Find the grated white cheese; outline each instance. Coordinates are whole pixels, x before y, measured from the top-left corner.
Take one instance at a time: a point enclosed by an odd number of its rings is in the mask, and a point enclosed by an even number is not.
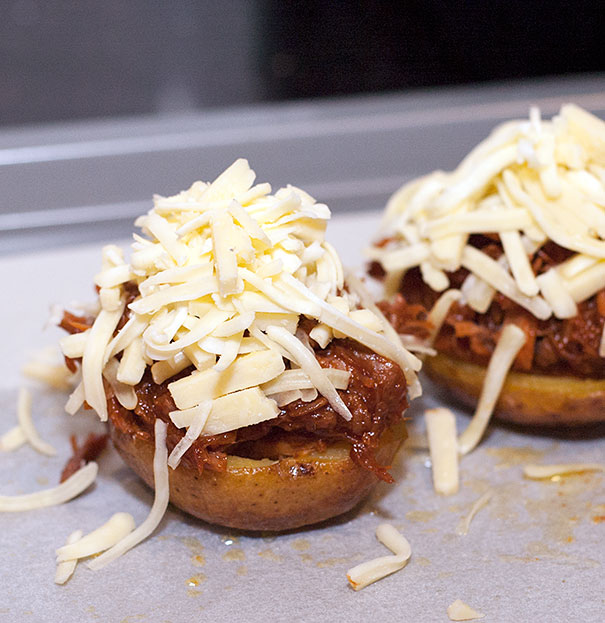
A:
[[[574,317],[577,313],[577,305],[570,293],[565,287],[565,284],[556,269],[550,269],[536,278],[536,281],[544,298],[550,305],[558,318],[569,318]]]
[[[113,515],[108,521],[98,528],[90,533],[76,540],[61,547],[56,550],[56,557],[57,563],[72,561],[97,554],[111,547],[134,530],[135,524],[133,517],[129,513],[119,512]]]
[[[181,409],[187,409],[206,401],[247,388],[261,385],[270,381],[277,377],[284,371],[285,367],[282,356],[277,351],[265,350],[242,355],[235,360],[231,366],[220,372],[213,368],[192,374],[172,383],[168,387],[177,407]]]
[[[69,389],[71,387],[74,375],[69,370],[64,363],[52,363],[40,361],[30,361],[23,366],[22,373],[27,377],[44,383],[51,387],[61,390]]]
[[[18,512],[42,508],[61,504],[70,500],[78,496],[94,482],[98,471],[98,465],[94,462],[89,462],[61,484],[56,487],[29,494],[10,496],[0,496],[0,512]]]
[[[310,389],[314,387],[313,382],[302,369],[288,369],[283,372],[273,380],[263,384],[261,387],[266,396],[271,396],[278,393]],[[351,375],[350,371],[331,368],[324,368],[325,373],[336,389],[346,389]]]
[[[480,441],[486,429],[506,378],[514,360],[526,341],[525,333],[516,325],[508,324],[504,328],[488,364],[482,390],[473,418],[468,426],[458,439],[458,446],[460,454],[465,455],[472,451]]]
[[[398,286],[403,273],[410,268],[419,266],[423,280],[435,291],[444,290],[446,281],[432,269],[453,271],[463,267],[471,272],[462,288],[465,302],[480,313],[486,312],[497,290],[541,319],[550,317],[567,318],[577,314],[576,304],[605,288],[605,177],[599,173],[603,168],[602,138],[605,134],[605,122],[576,106],[566,104],[552,121],[513,121],[500,125],[450,173],[437,172],[406,184],[388,202],[379,237],[389,241],[366,250],[366,256],[379,261],[386,272],[385,293],[392,294],[394,279]],[[527,258],[549,239],[576,254],[557,268],[558,274],[536,279]],[[498,233],[507,263],[496,262],[466,242],[470,233]],[[536,244],[529,250],[524,239]],[[540,116],[533,109],[529,119]]]
[[[462,295],[461,291],[454,289],[445,291],[434,304],[427,317],[428,322],[433,326],[427,342],[429,346],[433,344],[443,325],[451,307],[456,301],[460,300]]]
[[[85,401],[105,421],[107,412],[104,378],[121,404],[130,410],[137,403],[133,389],[149,368],[156,384],[170,381],[177,373],[182,375],[167,386],[177,408],[170,416],[179,426],[190,427],[200,405],[212,404],[201,435],[217,434],[278,416],[277,397],[281,406],[286,398],[312,400],[319,390],[343,417],[352,417],[332,381],[334,374],[322,371],[313,352],[295,336],[302,317],[317,321],[313,336],[323,349],[335,338],[351,338],[402,366],[412,398],[421,392],[416,374],[422,363],[404,347],[368,297],[362,297],[345,286],[344,271],[335,250],[324,238],[330,210],[299,189],[289,186],[272,194],[269,184],[253,186],[255,175],[246,161],[240,158],[210,184],[198,182],[174,197],[155,197],[153,208],[137,221],[145,236],[136,235],[129,264],[117,247],[104,247],[101,270],[94,279],[100,288],[101,308],[90,330],[63,339],[64,354],[82,358],[81,381],[69,399],[67,409],[73,414]],[[284,372],[288,358],[303,368],[306,376],[304,387],[274,390],[268,384]],[[338,389],[344,389],[342,374],[338,379]],[[133,301],[133,285],[139,288]],[[219,417],[219,407],[227,411]]]
[[[411,548],[409,542],[391,524],[380,524],[376,530],[376,538],[393,552],[393,556],[386,556],[374,559],[356,566],[347,572],[347,578],[352,588],[357,591],[403,568],[411,558]]]
[[[431,461],[434,488],[437,493],[444,495],[451,495],[457,492],[459,487],[458,458],[458,451],[455,414],[449,409],[445,408],[435,408],[424,411],[428,442]]]
[[[452,604],[447,607],[447,614],[449,619],[453,621],[464,621],[480,619],[484,618],[486,615],[475,610],[459,599],[456,599]]]
[[[557,476],[589,472],[605,472],[605,464],[601,463],[570,463],[568,464],[538,465],[530,464],[524,467],[523,472],[525,477],[532,479],[549,479]]]
[[[461,520],[456,529],[456,535],[463,536],[467,535],[472,521],[477,513],[489,503],[494,493],[494,489],[488,489],[485,493],[478,498],[474,503],[466,516]]]
[[[17,409],[17,416],[20,428],[29,444],[37,451],[48,456],[52,456],[56,455],[56,449],[50,444],[41,439],[34,425],[32,417],[32,397],[30,393],[26,388],[22,387],[19,391]]]
[[[92,327],[87,341],[82,360],[82,378],[85,400],[97,413],[102,421],[107,421],[107,408],[105,391],[103,385],[102,372],[106,362],[104,358],[105,350],[112,335],[122,315],[124,303],[116,311],[101,310]]]
[[[57,563],[54,581],[57,584],[61,585],[67,582],[74,573],[77,563],[77,559],[73,559]],[[83,530],[76,530],[69,535],[66,541],[66,545],[71,545],[80,539],[83,534]]]
[[[91,570],[99,570],[131,549],[147,538],[157,527],[165,514],[169,500],[169,486],[166,441],[166,435],[167,425],[161,419],[156,419],[154,427],[155,441],[155,448],[153,465],[155,496],[153,504],[148,517],[135,529],[125,536],[99,556],[87,564]]]
[[[168,466],[174,469],[178,466],[183,455],[188,451],[192,444],[200,435],[207,421],[212,408],[212,401],[208,400],[198,405],[191,410],[193,416],[190,424],[187,429],[186,433],[176,445],[173,449],[168,458]]]
[[[103,376],[111,386],[114,394],[119,403],[125,408],[131,410],[135,408],[138,401],[136,393],[133,387],[118,380],[119,363],[116,358],[113,358],[108,361],[103,372]]]
[[[84,402],[84,387],[82,382],[79,382],[75,389],[70,395],[67,401],[65,406],[65,410],[68,414],[73,415],[81,408]]]
[[[18,425],[9,430],[0,437],[0,451],[10,452],[15,450],[22,446],[27,440],[22,428]]]
[[[302,344],[298,338],[290,333],[282,327],[272,326],[267,329],[267,335],[285,349],[293,361],[302,368],[304,372],[312,381],[316,389],[327,399],[334,410],[346,420],[352,420],[352,415],[335,388],[332,382],[311,351]]]

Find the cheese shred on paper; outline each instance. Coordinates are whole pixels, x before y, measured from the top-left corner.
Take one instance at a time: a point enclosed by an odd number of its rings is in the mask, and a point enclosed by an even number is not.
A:
[[[389,524],[380,524],[376,530],[376,538],[394,553],[392,555],[384,556],[362,563],[351,569],[347,573],[347,578],[351,587],[357,591],[403,568],[411,558],[411,547],[406,538],[393,526]]]
[[[219,434],[277,417],[279,408],[294,398],[311,399],[321,393],[344,419],[352,416],[337,391],[347,388],[348,376],[323,370],[298,329],[302,316],[318,321],[312,336],[323,348],[335,337],[349,337],[402,365],[412,395],[419,392],[416,374],[421,362],[394,339],[376,313],[364,304],[357,288],[348,285],[340,260],[324,236],[330,210],[298,188],[288,186],[272,194],[269,184],[254,185],[255,175],[245,160],[239,159],[211,183],[196,182],[189,189],[171,197],[155,196],[153,210],[136,220],[144,235],[136,235],[128,263],[119,247],[104,247],[101,270],[95,278],[101,308],[89,331],[62,340],[64,355],[82,357],[81,380],[68,405],[71,413],[86,401],[104,421],[107,417],[106,388],[108,383],[119,402],[130,410],[137,406],[134,389],[149,366],[155,382],[166,382],[178,409],[169,415],[176,426],[187,429],[183,444],[171,455],[170,466],[176,467],[183,453],[199,435]],[[193,371],[175,380],[170,380],[188,368]],[[127,296],[134,291],[138,296],[133,300]]]

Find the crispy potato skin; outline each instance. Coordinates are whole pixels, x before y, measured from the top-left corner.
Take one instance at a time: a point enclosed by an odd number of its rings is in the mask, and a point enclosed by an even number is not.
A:
[[[345,449],[328,456],[307,457],[303,460],[289,458],[276,461],[260,461],[238,457],[229,457],[227,472],[220,473],[207,470],[201,473],[182,464],[175,470],[169,469],[171,503],[188,513],[210,523],[243,530],[282,531],[320,522],[348,511],[363,499],[378,480],[374,474],[354,463]],[[110,432],[113,443],[124,460],[149,486],[153,487],[153,440],[146,441],[136,436],[120,432],[110,423]],[[384,431],[375,457],[382,465],[389,465],[406,436],[404,422]]]
[[[494,413],[499,420],[522,425],[553,427],[586,425],[605,422],[605,380],[585,379],[570,377],[538,375],[513,371],[508,374]],[[486,368],[441,354],[425,359],[423,369],[432,380],[448,389],[455,397],[468,406],[475,407],[483,385]]]

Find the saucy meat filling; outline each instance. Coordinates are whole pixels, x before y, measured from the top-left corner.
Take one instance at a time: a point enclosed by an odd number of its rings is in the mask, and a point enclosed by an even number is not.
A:
[[[324,450],[331,443],[342,441],[351,444],[350,456],[355,463],[371,471],[385,482],[394,481],[385,466],[379,465],[374,455],[381,435],[385,430],[400,421],[407,404],[405,376],[399,366],[352,340],[335,338],[325,349],[316,348],[315,353],[320,365],[350,371],[351,375],[347,389],[338,391],[353,416],[349,422],[335,412],[326,399],[320,395],[310,403],[297,400],[282,407],[278,418],[218,435],[200,437],[183,456],[183,462],[200,470],[226,471],[228,454],[257,458],[299,457]],[[184,435],[184,429],[176,428],[167,414],[177,408],[167,387],[170,383],[191,373],[191,367],[161,384],[155,384],[148,369],[141,381],[135,388],[138,402],[134,410],[128,410],[119,403],[106,382],[109,418],[118,431],[148,439],[152,438],[155,419],[159,417],[168,423],[167,444],[169,452]],[[66,312],[60,326],[69,333],[84,331],[92,325],[94,318],[80,317]],[[308,334],[315,322],[303,320],[300,327]],[[74,360],[67,360],[68,366],[75,368]]]
[[[571,318],[561,319],[554,317],[541,320],[497,291],[487,313],[478,313],[465,304],[453,304],[434,344],[438,351],[458,359],[486,366],[494,350],[503,326],[512,322],[524,330],[528,339],[514,362],[513,370],[549,375],[586,377],[598,379],[605,378],[605,366],[598,350],[605,321],[605,289],[578,304],[578,314]],[[382,311],[397,330],[410,329],[410,318],[415,318],[419,328],[414,332],[421,337],[428,336],[428,330],[422,328],[422,322],[440,294],[424,284],[419,269],[415,268],[407,272],[401,283],[400,292],[392,301],[380,303]],[[530,258],[534,272],[537,276],[567,259],[573,253],[549,241]],[[503,252],[497,236],[473,235],[469,242],[496,260]],[[469,272],[464,268],[448,274],[452,288],[460,288]],[[380,276],[380,267],[374,265],[371,272]]]

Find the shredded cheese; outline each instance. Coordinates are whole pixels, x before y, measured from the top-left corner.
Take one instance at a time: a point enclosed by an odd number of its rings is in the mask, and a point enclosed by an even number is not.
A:
[[[384,556],[358,565],[347,572],[347,578],[352,588],[357,591],[403,568],[411,558],[411,548],[409,542],[391,524],[380,524],[376,530],[376,538],[393,552],[393,556]]]
[[[450,495],[456,493],[459,487],[458,460],[458,451],[455,416],[453,412],[446,408],[435,408],[424,411],[430,455],[431,459],[434,488],[436,492],[445,495]]]
[[[575,305],[605,288],[605,177],[595,174],[603,164],[603,142],[605,123],[577,106],[567,105],[550,121],[512,121],[497,127],[489,137],[472,150],[454,171],[447,173],[439,171],[407,184],[394,194],[387,206],[379,237],[389,242],[369,248],[365,255],[379,262],[387,273],[384,291],[392,292],[392,278],[399,282],[404,271],[418,266],[424,281],[435,291],[445,290],[447,275],[439,276],[438,270],[454,271],[463,267],[471,272],[462,290],[468,305],[483,314],[491,303],[493,292],[498,291],[525,308],[541,320],[549,317],[568,318],[578,313]],[[549,240],[576,253],[556,270],[561,273],[536,278],[527,258]],[[502,243],[506,265],[495,261],[466,243],[471,233],[497,233]],[[527,240],[535,242],[534,249],[528,249]]]
[[[167,425],[161,419],[156,419],[154,427],[155,441],[155,449],[153,465],[155,496],[153,504],[148,517],[137,528],[130,532],[102,554],[87,564],[91,570],[99,570],[131,549],[147,538],[157,527],[163,518],[169,502],[169,488],[166,441],[166,435]]]
[[[282,327],[272,326],[267,328],[267,335],[285,349],[294,362],[302,368],[305,373],[312,381],[317,390],[327,399],[334,410],[346,420],[351,420],[353,416],[345,404],[328,376],[317,360],[312,352],[302,344],[298,338],[294,336]]]
[[[567,464],[540,465],[530,464],[524,467],[523,472],[525,477],[532,479],[549,479],[557,476],[582,473],[587,472],[605,472],[605,464],[599,463],[571,463]]]
[[[431,332],[427,341],[429,346],[433,344],[443,325],[452,305],[461,298],[462,294],[459,290],[453,289],[445,291],[434,304],[427,317],[428,322],[432,325]]]
[[[117,512],[108,521],[98,528],[90,533],[76,540],[61,547],[56,550],[56,557],[57,563],[60,563],[87,557],[97,554],[111,547],[134,530],[135,524],[132,515],[122,512]]]
[[[10,496],[0,496],[0,512],[16,512],[25,511],[58,505],[68,501],[78,496],[94,482],[98,471],[98,465],[94,462],[89,462],[61,484],[56,487],[29,494]]]
[[[182,457],[187,451],[195,440],[199,437],[206,423],[212,407],[212,402],[208,400],[198,405],[191,410],[193,417],[185,435],[175,446],[168,458],[168,466],[175,470],[179,464]]]
[[[503,329],[495,349],[490,359],[487,369],[481,394],[471,422],[459,438],[458,443],[459,452],[463,455],[467,454],[475,448],[481,439],[489,422],[507,375],[513,362],[526,340],[525,332],[513,324],[508,324]]]
[[[77,559],[69,560],[61,562],[57,562],[54,583],[61,585],[67,582],[74,573],[77,563]],[[71,545],[80,539],[83,534],[83,530],[76,530],[69,535],[66,541],[66,545]]]
[[[252,185],[256,176],[245,160],[237,160],[212,183],[195,182],[189,189],[171,197],[155,197],[153,208],[136,221],[145,236],[136,235],[129,263],[116,246],[104,247],[101,270],[94,279],[100,290],[100,308],[90,330],[62,339],[63,354],[82,358],[81,381],[69,399],[67,409],[73,414],[86,401],[104,421],[107,417],[104,377],[121,404],[131,410],[137,402],[133,389],[149,367],[155,383],[162,383],[181,373],[168,387],[177,407],[172,419],[190,428],[197,407],[210,401],[211,407],[201,434],[231,430],[276,416],[279,412],[274,396],[282,407],[286,398],[309,400],[319,391],[344,418],[352,417],[332,381],[333,374],[321,369],[313,352],[296,337],[300,319],[305,316],[318,322],[311,335],[323,349],[335,338],[347,337],[398,363],[405,373],[411,398],[421,393],[416,374],[421,364],[402,344],[369,298],[346,288],[343,268],[333,247],[325,241],[325,230],[331,211],[301,190],[290,186],[272,194],[269,184]],[[289,358],[305,372],[304,388],[272,390],[269,383],[281,375]],[[253,399],[257,412],[241,401]],[[218,418],[219,408],[227,408],[227,416]],[[347,388],[341,375],[337,389]],[[132,300],[133,283],[139,294]]]
[[[459,599],[457,599],[447,607],[447,614],[449,619],[453,621],[464,621],[480,619],[486,616],[482,613],[475,610]]]
[[[69,370],[64,363],[53,363],[38,361],[30,361],[23,366],[22,373],[27,377],[44,383],[51,387],[61,390],[69,389],[71,386],[73,375]]]
[[[470,525],[476,514],[489,503],[494,493],[493,489],[488,489],[485,493],[478,498],[473,504],[468,514],[461,520],[456,529],[456,535],[463,536],[467,535],[470,528]]]
[[[26,388],[22,387],[19,391],[18,397],[17,414],[19,426],[29,444],[37,451],[48,456],[55,456],[56,450],[53,446],[41,439],[34,425],[32,417],[32,397],[30,393]]]
[[[22,428],[19,426],[15,426],[9,430],[0,437],[0,451],[10,452],[15,450],[22,446],[27,440]]]
[[[106,421],[108,416],[105,391],[103,385],[102,372],[105,365],[104,354],[108,343],[122,315],[123,305],[114,311],[101,310],[92,327],[84,351],[82,361],[82,379],[86,401],[97,413],[102,421]]]

